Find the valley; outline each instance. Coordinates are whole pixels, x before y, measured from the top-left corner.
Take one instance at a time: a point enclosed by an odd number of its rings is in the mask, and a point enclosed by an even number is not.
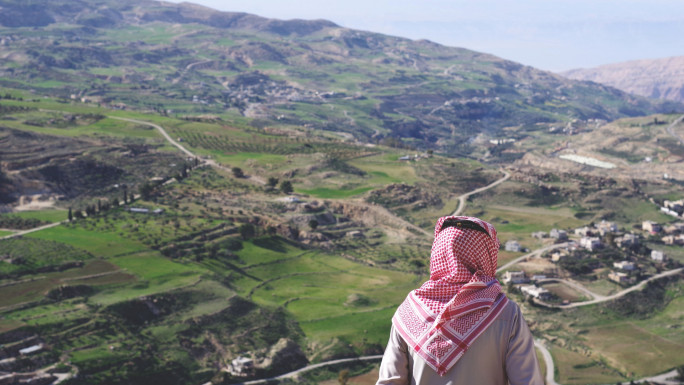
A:
[[[74,7],[61,0],[27,8],[12,0],[0,1],[0,381],[72,384],[231,384],[276,378],[284,383],[323,384],[342,382],[370,384],[389,334],[392,315],[407,293],[427,280],[434,222],[445,214],[477,216],[495,225],[501,244],[497,274],[508,296],[519,304],[537,342],[548,384],[578,385],[652,380],[657,376],[674,377],[683,365],[684,237],[684,108],[680,103],[651,100],[592,83],[575,81],[474,51],[343,28],[327,21],[281,21],[184,4],[144,1],[78,0]]]
[[[306,143],[348,156],[343,169],[338,162],[304,170],[302,157],[321,158],[304,146],[302,155],[268,155],[255,136],[263,135],[262,143],[282,142],[287,149],[288,139],[253,132],[250,146],[256,150],[248,157],[207,157],[202,146],[190,147],[192,132],[184,121],[134,114],[127,118],[119,112],[107,119],[107,127],[93,132],[100,142],[116,146],[118,132],[151,125],[158,133],[144,138],[166,157],[174,153],[183,154],[187,166],[165,184],[162,177],[144,199],[130,187],[128,202],[118,201],[122,188],[96,199],[119,204],[77,219],[44,224],[34,229],[14,230],[2,240],[13,258],[27,248],[59,243],[84,262],[61,263],[45,254],[47,272],[34,274],[29,270],[7,270],[1,290],[4,294],[2,330],[30,330],[48,346],[70,352],[72,368],[99,378],[99,370],[125,358],[116,354],[117,346],[138,349],[137,334],[166,354],[176,354],[154,364],[161,370],[175,360],[201,359],[210,362],[230,362],[231,346],[241,349],[253,345],[252,357],[269,356],[265,348],[277,341],[276,336],[250,336],[258,329],[235,325],[229,335],[215,327],[237,305],[260,310],[263,321],[299,343],[303,355],[313,363],[353,356],[381,355],[392,314],[406,293],[425,279],[431,228],[428,218],[456,211],[485,218],[497,226],[502,244],[514,237],[532,252],[522,255],[502,250],[500,271],[531,267],[529,275],[558,271],[558,266],[545,261],[553,250],[567,250],[571,244],[531,238],[529,233],[585,225],[602,213],[583,208],[582,200],[615,199],[645,203],[638,216],[671,223],[640,189],[619,180],[609,181],[599,172],[578,172],[571,164],[548,183],[542,183],[524,161],[507,166],[503,175],[471,161],[450,160],[434,155],[410,162],[400,161],[401,150],[310,138]],[[579,351],[591,353],[576,363],[609,353],[568,337],[564,329],[547,330],[546,323],[565,324],[539,306],[559,306],[540,303],[525,308],[535,330],[542,330],[554,357]],[[561,190],[567,195],[543,204],[534,202],[554,192],[552,184],[567,184],[575,175],[602,180]],[[5,217],[65,218],[67,211],[57,199],[57,210],[18,212]],[[599,282],[579,280],[582,287],[603,303],[618,298],[614,290],[594,289]],[[623,369],[601,360],[604,368],[593,374],[593,364],[585,370],[591,378],[620,378]],[[657,199],[673,196],[666,182],[643,180],[644,188]],[[283,195],[277,183],[266,184],[267,175],[289,176],[295,195]],[[632,371],[638,377],[656,374],[677,364],[676,359],[644,371]],[[15,114],[16,120],[4,120],[15,130],[38,133],[45,129],[16,124],[22,116]],[[490,175],[457,189],[447,181],[456,172],[462,175],[452,179],[461,184],[473,175]],[[64,344],[51,327],[70,325],[69,346]],[[568,310],[578,305],[605,306],[583,302],[583,295],[570,295]],[[330,186],[313,192],[305,186],[322,173],[319,184]],[[182,336],[208,341],[210,346],[187,344]],[[669,254],[674,267],[684,259],[682,251]],[[194,338],[192,324],[198,322],[208,328]],[[120,326],[103,334],[101,321]],[[366,195],[366,185],[377,190],[364,201],[354,197]],[[612,215],[627,220],[633,207],[627,210]],[[443,178],[436,178],[445,162],[449,165]],[[558,372],[578,372],[561,363]],[[233,167],[241,167],[245,176],[235,177]],[[198,371],[197,383],[213,365]],[[144,354],[140,357],[149,364],[158,360]],[[97,109],[73,103],[74,110]],[[13,177],[26,172],[12,165]],[[679,267],[661,275],[681,275]],[[442,191],[438,200],[425,192]],[[63,116],[51,107],[39,110]],[[203,123],[204,132],[211,132],[212,123]],[[81,333],[94,336],[78,343]],[[236,137],[246,139],[239,129],[233,131]],[[114,347],[107,354],[98,345]],[[413,185],[396,184],[414,178]],[[276,166],[271,158],[287,161]],[[333,190],[344,194],[330,199]],[[296,178],[302,172],[309,180]],[[343,175],[345,184],[335,183]],[[169,337],[167,329],[180,337]],[[614,185],[609,191],[601,185]]]

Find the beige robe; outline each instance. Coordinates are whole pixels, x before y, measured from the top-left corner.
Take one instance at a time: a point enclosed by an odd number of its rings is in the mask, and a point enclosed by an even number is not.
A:
[[[473,343],[463,356],[443,377],[430,367],[425,362],[413,349],[409,349],[400,334],[392,327],[390,338],[381,363],[377,385],[443,385],[524,385],[544,385],[535,351],[533,338],[517,304],[510,300],[502,312],[492,323]]]

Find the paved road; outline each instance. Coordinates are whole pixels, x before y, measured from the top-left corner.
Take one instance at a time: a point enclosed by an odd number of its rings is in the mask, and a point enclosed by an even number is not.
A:
[[[616,299],[622,297],[631,292],[642,289],[648,282],[668,276],[674,275],[684,271],[684,268],[678,268],[660,273],[629,288],[609,296],[601,296],[589,301],[577,302],[566,305],[558,305],[548,304],[538,301],[536,302],[548,307],[565,309],[591,305]],[[595,297],[599,295],[594,294]]]
[[[504,177],[494,182],[489,185],[483,187],[464,194],[458,197],[459,201],[459,206],[456,211],[451,215],[456,216],[461,214],[464,210],[466,206],[467,198],[473,195],[494,187],[502,183],[510,178],[510,173],[504,170],[500,170],[504,173]]]
[[[295,377],[304,372],[323,367],[343,363],[362,361],[373,361],[382,359],[382,355],[374,355],[372,356],[367,356],[355,358],[341,359],[324,362],[310,365],[304,367],[295,371],[291,372],[275,377],[250,381],[245,382],[236,384],[234,385],[252,385],[263,384],[267,383],[271,381],[278,380]],[[202,385],[211,385],[211,382],[208,382]]]
[[[194,158],[198,157],[172,138],[170,136],[165,130],[164,128],[156,124],[144,121],[128,118],[110,116],[110,118],[125,121],[146,125],[150,126],[158,130],[164,137],[168,141],[183,152],[190,157]]]
[[[164,138],[188,156],[188,157],[200,159],[202,163],[225,171],[232,172],[232,169],[224,166],[211,159],[205,159],[193,153],[171,137],[162,126],[149,122],[135,119],[111,116],[110,118],[141,124],[150,126],[158,130],[162,134]],[[250,176],[246,178],[264,186],[267,182],[262,178],[255,176]]]
[[[14,233],[0,238],[0,240],[5,239],[7,239],[24,235],[30,233],[42,230],[60,225],[60,224],[68,222],[68,220],[63,220],[65,221],[57,222],[53,223],[34,228],[28,230],[24,230],[20,231]]]
[[[671,385],[678,385],[683,383],[674,379],[678,374],[677,370],[673,370],[666,373],[636,381],[634,381],[635,383],[654,382],[658,384]]]
[[[684,144],[684,138],[676,134],[673,127],[680,123],[684,120],[684,115],[683,115],[669,125],[666,129],[666,130],[669,134],[675,138],[680,141],[681,144]]]
[[[497,269],[497,272],[501,272],[518,263],[534,256],[539,256],[543,253],[550,250],[567,247],[570,244],[566,242],[565,243],[553,244],[533,251],[527,254],[521,256],[505,264]]]
[[[555,368],[552,356],[544,344],[541,340],[535,340],[534,345],[539,349],[542,354],[546,367],[546,372],[545,381],[546,385],[561,385],[556,382],[554,378]]]

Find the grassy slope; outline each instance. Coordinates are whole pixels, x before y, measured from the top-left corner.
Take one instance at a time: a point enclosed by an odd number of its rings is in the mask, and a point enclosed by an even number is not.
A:
[[[291,244],[267,238],[260,242],[244,242],[234,263],[241,273],[232,272],[217,261],[170,260],[151,248],[153,238],[165,243],[196,229],[207,229],[218,223],[211,212],[213,205],[192,198],[178,201],[180,208],[174,208],[170,202],[163,203],[168,216],[142,220],[134,215],[114,211],[102,218],[90,219],[79,225],[61,226],[33,234],[28,237],[61,242],[81,248],[99,258],[78,269],[68,270],[31,283],[0,288],[4,298],[12,298],[6,305],[41,299],[46,291],[63,283],[91,285],[98,290],[88,301],[98,306],[106,306],[133,300],[140,297],[193,290],[212,294],[161,323],[150,325],[147,329],[154,343],[175,343],[174,336],[188,326],[177,322],[219,312],[227,306],[226,299],[236,294],[248,298],[265,307],[284,307],[299,323],[310,344],[326,344],[336,338],[343,338],[361,349],[366,344],[384,344],[394,309],[408,291],[418,286],[424,278],[415,274],[375,268],[352,262],[337,255],[301,249]],[[640,375],[661,371],[678,363],[673,349],[681,347],[681,333],[666,326],[681,319],[679,296],[667,308],[650,319],[629,321],[601,320],[584,323],[581,337],[594,342],[587,343],[594,352],[607,360],[608,366]],[[585,223],[576,217],[577,205],[561,200],[548,207],[521,208],[530,204],[535,197],[513,193],[526,185],[520,182],[508,182],[495,189],[471,198],[466,213],[487,219],[497,227],[501,241],[516,238],[529,248],[540,246],[528,235],[534,231],[547,231],[554,227],[569,228]],[[357,189],[375,188],[392,183],[420,183],[449,181],[430,171],[431,167],[440,167],[441,158],[415,164],[397,163],[397,159],[403,152],[383,149],[379,154],[348,160],[349,164],[365,172],[364,176],[338,175],[327,181],[329,190],[314,190],[324,197],[332,192],[342,197]],[[49,328],[74,323],[81,317],[90,317],[93,310],[76,299],[10,311],[5,309],[0,329],[7,330],[24,324]],[[301,169],[317,158],[314,153],[294,156],[254,152],[250,156],[237,152],[217,159],[263,177],[294,169]],[[264,133],[245,131],[222,124],[198,124],[136,113],[116,112],[118,116],[128,116],[161,123],[176,135],[192,135],[193,131],[215,133],[229,139],[246,140],[263,151],[271,144]],[[591,359],[564,348],[554,348],[554,355],[565,356],[559,366],[560,379],[576,384],[620,378]],[[118,362],[119,352],[84,347],[97,343],[125,347],[130,338],[127,334],[99,334],[95,328],[94,337],[71,342],[74,348],[73,359],[84,364],[108,357]],[[192,191],[203,194],[215,189],[244,188],[219,175],[216,181],[204,175],[170,187],[168,191]],[[118,136],[142,130],[139,126],[106,120],[104,127],[79,128],[81,134]],[[653,347],[655,366],[650,359],[639,363],[629,350],[614,348],[619,340],[630,346],[644,342]],[[633,219],[653,213],[653,206],[629,205],[617,213],[621,218]],[[403,245],[382,245],[358,250],[359,254],[397,256],[393,248]],[[21,214],[42,219],[56,218],[61,212]],[[181,349],[169,349],[181,361],[193,361]],[[419,212],[411,214],[419,218],[436,217],[438,208],[430,208],[434,213]],[[230,289],[218,282],[217,271],[229,277]],[[307,180],[295,178],[295,187],[304,192]],[[346,303],[353,294],[368,300],[355,304]],[[64,108],[87,112],[94,109],[58,104]],[[456,170],[473,169],[480,165],[464,163]],[[70,131],[52,129],[51,134],[73,135]],[[409,250],[424,259],[426,250]],[[329,149],[348,153],[349,148],[342,146]],[[104,272],[112,274],[89,278],[78,278]],[[516,255],[502,253],[502,262]],[[16,126],[24,130],[39,130],[32,126]],[[179,224],[176,231],[170,229],[174,221]],[[151,134],[143,140],[157,141]],[[163,204],[139,202],[154,207]],[[492,171],[490,177],[495,179],[498,173]],[[87,326],[73,326],[81,331]]]

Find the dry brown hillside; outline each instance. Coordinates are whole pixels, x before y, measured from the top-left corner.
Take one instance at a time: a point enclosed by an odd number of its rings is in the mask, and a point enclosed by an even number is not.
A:
[[[606,65],[588,69],[576,69],[564,72],[562,75],[574,80],[586,80],[614,87],[629,93],[646,97],[664,99],[680,102],[684,101],[684,56],[660,59],[631,61]]]

